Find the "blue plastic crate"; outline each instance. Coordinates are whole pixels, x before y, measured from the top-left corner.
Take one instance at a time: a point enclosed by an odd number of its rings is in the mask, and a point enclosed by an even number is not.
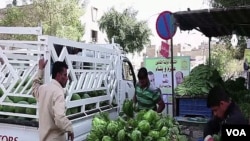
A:
[[[200,138],[196,141],[204,141],[203,138]]]
[[[179,101],[179,116],[201,116],[206,118],[210,118],[212,115],[211,109],[207,108],[207,103],[205,98],[180,98]]]

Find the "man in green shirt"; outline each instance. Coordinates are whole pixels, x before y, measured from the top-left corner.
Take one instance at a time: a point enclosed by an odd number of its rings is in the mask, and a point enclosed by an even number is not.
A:
[[[156,111],[159,113],[160,113],[164,110],[165,106],[165,104],[162,99],[161,92],[159,88],[155,88],[155,87],[151,85],[148,76],[148,72],[146,68],[142,67],[139,71],[137,76],[139,80],[140,81],[136,84],[135,91],[134,100],[134,104],[138,104],[138,110],[140,110],[147,109],[145,110],[151,109]]]

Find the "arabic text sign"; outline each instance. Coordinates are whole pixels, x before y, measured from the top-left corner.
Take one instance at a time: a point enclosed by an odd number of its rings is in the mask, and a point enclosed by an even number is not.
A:
[[[189,75],[190,71],[190,57],[188,56],[176,56],[174,57],[173,58],[173,69],[171,67],[171,58],[146,58],[144,62],[145,62],[145,66],[147,69],[149,73],[149,78],[151,81],[152,85],[161,89],[163,95],[172,94],[172,76],[171,71],[172,69],[174,73],[174,89],[177,85],[177,84],[181,83],[183,79],[183,77]]]

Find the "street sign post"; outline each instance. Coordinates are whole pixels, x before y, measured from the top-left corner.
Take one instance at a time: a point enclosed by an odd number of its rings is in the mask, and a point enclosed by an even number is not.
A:
[[[174,81],[173,60],[173,42],[172,38],[175,34],[176,33],[177,25],[175,23],[175,19],[173,15],[170,11],[165,11],[161,13],[160,14],[156,21],[156,29],[158,34],[162,39],[166,40],[171,39],[171,64],[172,72],[171,70],[172,80],[172,86],[174,86]],[[173,99],[172,100],[173,107],[172,109],[174,117],[176,114],[175,110],[176,105],[175,100],[174,87],[172,87],[172,95]]]

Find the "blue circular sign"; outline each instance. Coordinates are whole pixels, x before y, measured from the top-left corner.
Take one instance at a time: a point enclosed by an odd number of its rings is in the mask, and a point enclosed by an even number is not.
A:
[[[173,15],[172,13],[168,11],[165,11],[161,13],[158,17],[156,21],[156,26],[157,34],[163,39],[167,40],[171,38],[175,35],[177,27],[175,24],[175,20]]]

